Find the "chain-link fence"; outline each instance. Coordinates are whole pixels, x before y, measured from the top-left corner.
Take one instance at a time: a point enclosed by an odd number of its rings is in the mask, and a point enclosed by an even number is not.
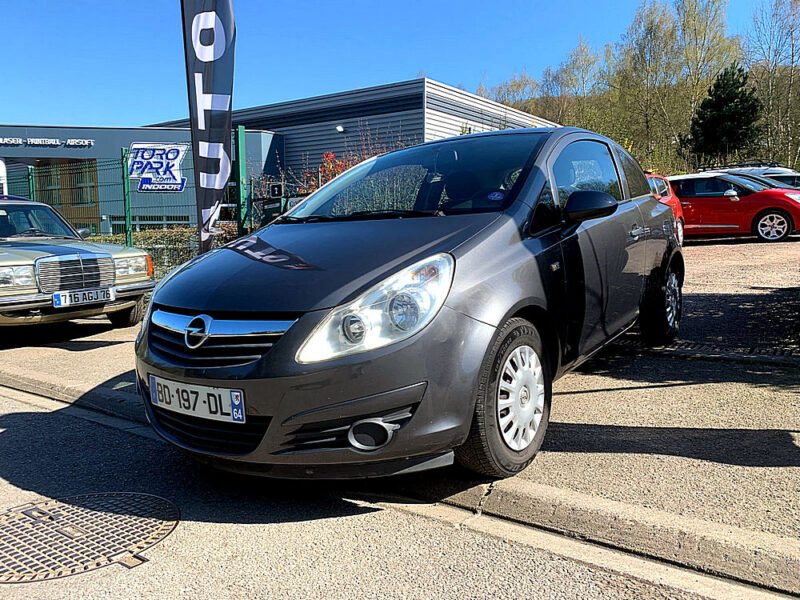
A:
[[[11,170],[7,177],[8,193],[48,204],[58,210],[75,228],[88,230],[87,239],[92,242],[134,246],[148,252],[153,259],[156,278],[160,278],[170,270],[197,255],[197,210],[192,165],[181,167],[180,176],[173,185],[152,185],[152,181],[132,177],[129,162],[122,158],[116,159],[71,161]],[[219,227],[223,231],[215,237],[215,245],[226,243],[247,231],[251,218],[241,223],[236,222],[239,214],[246,215],[248,202],[246,190],[241,196],[233,181],[226,191]]]

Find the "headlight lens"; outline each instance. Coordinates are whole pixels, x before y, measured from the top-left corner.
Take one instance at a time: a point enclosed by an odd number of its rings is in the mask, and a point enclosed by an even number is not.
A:
[[[117,277],[121,277],[137,275],[148,275],[150,268],[148,258],[147,256],[135,256],[137,257],[115,259],[115,268]]]
[[[33,266],[19,266],[17,267],[6,267],[0,268],[0,288],[17,287],[33,287],[35,284],[34,271]]]
[[[800,203],[800,193],[796,193],[793,192],[789,193],[784,194],[793,201]]]
[[[333,309],[316,327],[298,351],[296,359],[301,363],[313,363],[376,349],[410,337],[424,328],[435,316],[443,305],[451,286],[454,270],[454,259],[449,254],[441,253],[419,262],[393,275],[372,288],[350,303]]]

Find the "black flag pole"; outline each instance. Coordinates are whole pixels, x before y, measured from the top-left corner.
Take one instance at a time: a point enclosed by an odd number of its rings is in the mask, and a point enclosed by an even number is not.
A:
[[[231,0],[182,0],[181,4],[192,144],[200,253],[210,250],[221,206],[231,172],[231,131],[232,127],[231,108],[234,68],[234,55],[236,34]]]

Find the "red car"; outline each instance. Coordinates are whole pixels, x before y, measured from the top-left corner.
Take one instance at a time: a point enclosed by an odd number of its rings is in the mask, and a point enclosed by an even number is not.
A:
[[[670,183],[665,176],[647,173],[647,177],[652,191],[658,201],[671,207],[675,216],[675,233],[679,244],[683,247],[685,222],[681,203],[679,199],[675,194]]]
[[[771,242],[783,240],[800,227],[800,191],[768,187],[756,181],[725,173],[700,173],[696,174],[670,177],[669,181],[682,206],[685,223],[685,235],[754,234],[762,240]]]

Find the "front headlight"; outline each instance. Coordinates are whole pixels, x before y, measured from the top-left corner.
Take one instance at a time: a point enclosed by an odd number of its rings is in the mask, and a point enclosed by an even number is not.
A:
[[[393,275],[367,291],[349,304],[335,308],[318,324],[298,351],[296,358],[299,363],[313,363],[376,349],[408,338],[420,331],[434,318],[443,305],[451,287],[454,270],[454,258],[449,254],[441,253],[419,262]]]
[[[7,267],[0,268],[0,288],[17,287],[33,287],[35,279],[33,266],[25,265],[27,266]]]
[[[797,193],[792,192],[784,194],[788,197],[788,198],[796,202],[800,203],[800,193]]]
[[[140,275],[146,275],[150,273],[150,262],[147,256],[135,256],[137,257],[115,259],[115,263],[116,277],[120,277]]]

